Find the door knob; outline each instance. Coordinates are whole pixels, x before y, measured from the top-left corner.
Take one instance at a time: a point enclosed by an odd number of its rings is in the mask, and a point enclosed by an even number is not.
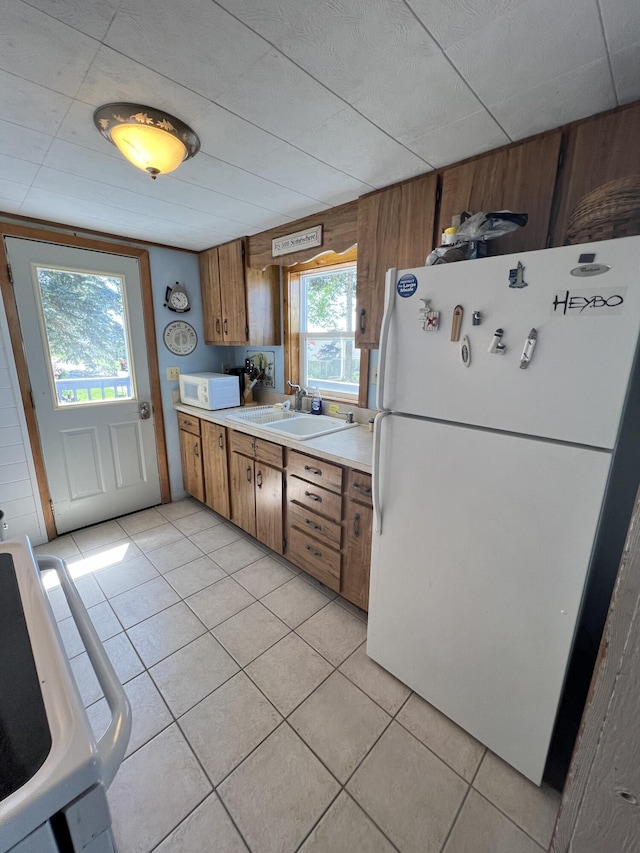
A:
[[[140,419],[149,419],[151,413],[150,404],[147,402],[140,402],[138,407],[139,415]]]

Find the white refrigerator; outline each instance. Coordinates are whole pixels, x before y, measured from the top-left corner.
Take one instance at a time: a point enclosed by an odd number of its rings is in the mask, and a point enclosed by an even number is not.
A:
[[[373,535],[367,654],[536,784],[541,782],[605,503],[614,453],[626,411],[640,328],[640,236],[623,239],[401,271],[389,270],[380,351],[373,477],[375,530]]]

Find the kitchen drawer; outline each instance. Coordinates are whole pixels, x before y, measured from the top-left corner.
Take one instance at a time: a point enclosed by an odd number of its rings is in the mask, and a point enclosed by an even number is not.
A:
[[[347,495],[349,499],[362,503],[368,506],[372,506],[372,475],[350,469],[347,475]]]
[[[267,464],[275,468],[283,469],[284,465],[284,449],[281,445],[256,437],[255,440],[255,457],[257,461]]]
[[[290,528],[286,555],[287,559],[307,572],[333,590],[339,593],[340,585],[340,565],[341,557],[340,552],[319,542],[306,534],[294,528]]]
[[[266,440],[247,434],[239,432],[234,430],[230,432],[229,445],[231,452],[236,452],[249,457],[254,458],[258,461],[279,469],[283,469],[284,449],[282,446]]]
[[[287,474],[287,498],[289,502],[294,501],[313,512],[338,522],[341,520],[342,496],[309,482]]]
[[[343,472],[341,467],[300,453],[289,449],[287,463],[288,473],[321,485],[325,488],[338,492],[342,492],[342,480]]]
[[[310,512],[306,507],[301,506],[296,503],[290,502],[287,508],[289,525],[295,527],[309,535],[316,537],[323,542],[336,548],[340,548],[342,527],[339,522],[328,520],[318,515],[314,512]]]
[[[200,419],[180,412],[177,413],[178,421],[178,428],[196,435],[200,435]]]
[[[254,457],[254,436],[233,430],[231,430],[229,434],[229,448],[231,452],[236,452],[252,458]]]

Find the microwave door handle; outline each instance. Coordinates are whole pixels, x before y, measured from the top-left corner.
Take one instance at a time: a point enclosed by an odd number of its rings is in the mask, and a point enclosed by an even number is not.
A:
[[[110,660],[107,655],[64,561],[58,557],[46,555],[37,555],[36,559],[40,573],[51,568],[56,572],[75,623],[110,709],[111,713],[111,721],[106,731],[97,743],[98,752],[102,769],[102,780],[106,790],[112,782],[124,758],[131,732],[132,718],[130,703]]]

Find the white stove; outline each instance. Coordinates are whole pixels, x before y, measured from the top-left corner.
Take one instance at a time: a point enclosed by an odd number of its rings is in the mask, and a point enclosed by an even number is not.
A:
[[[27,537],[0,543],[0,853],[58,853],[62,850],[87,853],[116,853],[106,792],[124,756],[131,729],[131,712],[128,700],[96,633],[64,562],[56,557],[34,555]],[[96,742],[74,680],[40,575],[47,568],[57,572],[71,611],[110,708],[113,718],[103,737]]]

